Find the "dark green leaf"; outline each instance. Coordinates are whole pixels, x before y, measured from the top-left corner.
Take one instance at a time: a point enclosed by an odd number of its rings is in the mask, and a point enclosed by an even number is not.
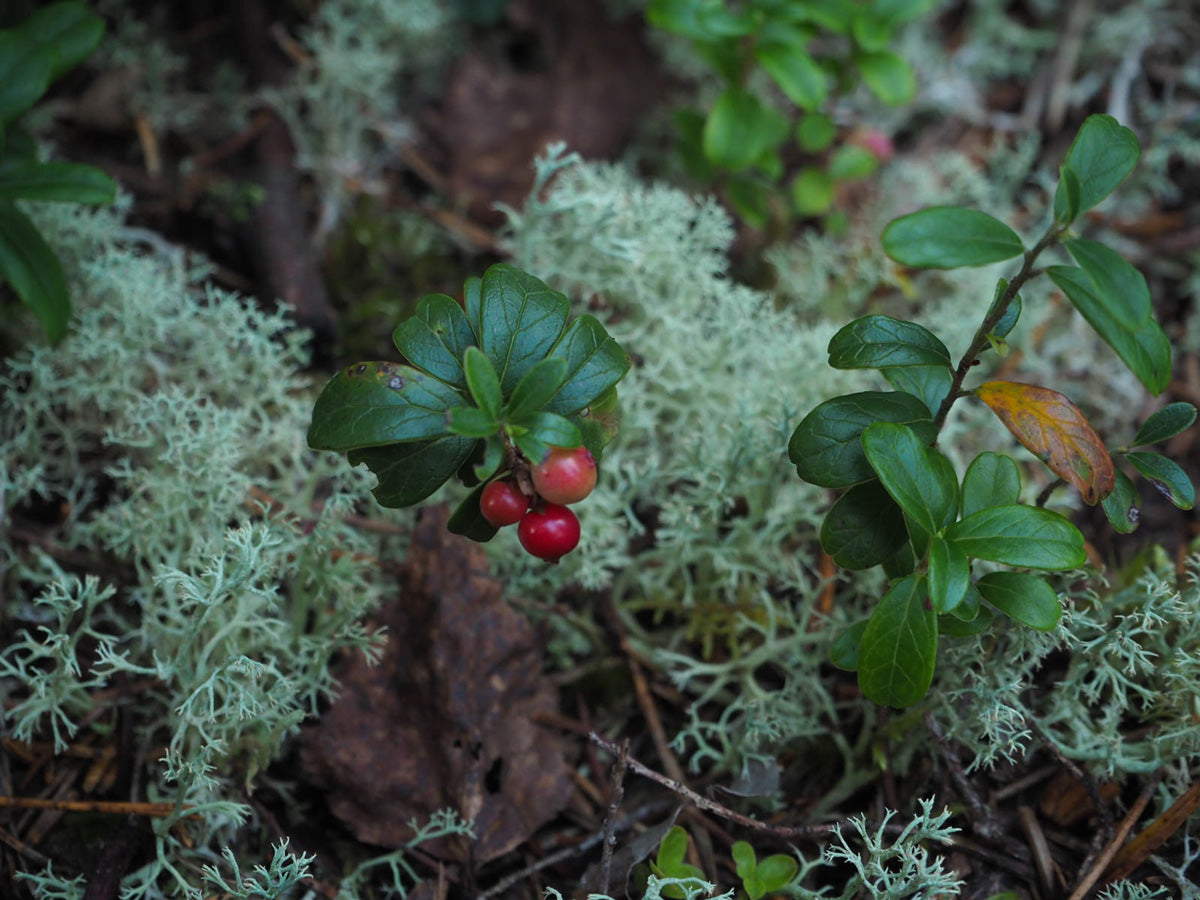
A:
[[[494,421],[499,421],[503,405],[503,399],[498,375],[491,361],[478,347],[471,346],[466,349],[463,358],[464,377],[471,395],[478,407]]]
[[[990,333],[994,338],[1002,339],[1008,336],[1018,322],[1022,309],[1022,302],[1018,293],[1011,298],[1005,311]],[[1002,277],[997,284],[992,305],[988,314],[989,318],[996,308],[1008,287],[1008,281]]]
[[[1149,289],[1143,275],[1119,254],[1102,244],[1081,238],[1062,241],[1064,246],[1093,283],[1096,297],[1104,303],[1106,311],[1129,331],[1136,332],[1153,313]]]
[[[403,508],[417,503],[431,495],[454,474],[470,455],[476,444],[476,440],[455,435],[450,435],[440,439],[350,450],[346,457],[352,466],[362,463],[377,476],[378,482],[372,492],[379,505],[390,508]]]
[[[903,544],[896,553],[881,564],[882,570],[889,581],[893,581],[915,572],[917,560],[914,554],[911,541]]]
[[[1140,520],[1139,498],[1137,490],[1128,476],[1117,470],[1113,491],[1101,501],[1106,516],[1115,531],[1124,534],[1132,533],[1138,527]]]
[[[595,401],[620,381],[630,368],[630,358],[620,345],[611,338],[601,323],[592,315],[582,315],[573,322],[550,352],[550,357],[567,361],[565,379],[560,389],[544,406],[547,411],[566,415],[577,412]]]
[[[905,60],[893,53],[884,51],[855,54],[854,60],[868,89],[885,104],[896,106],[908,104],[914,99],[916,92],[916,80],[913,70]]]
[[[483,410],[476,407],[463,406],[454,408],[448,411],[447,427],[450,432],[466,437],[475,438],[485,438],[497,433],[499,428],[499,424],[496,419],[489,415]]]
[[[464,536],[471,540],[483,543],[491,540],[499,530],[484,518],[480,510],[480,500],[485,484],[480,484],[461,502],[447,522],[447,529],[452,533]]]
[[[101,40],[105,26],[103,19],[88,9],[84,4],[75,2],[61,2],[44,6],[33,13],[14,30],[20,39],[52,51],[51,81],[56,79],[77,65],[92,52]]]
[[[469,486],[489,480],[497,471],[505,456],[505,449],[503,439],[497,434],[488,438],[484,443],[484,452],[480,461],[472,466],[469,478],[464,478],[464,482]]]
[[[865,7],[860,9],[853,21],[852,28],[855,41],[863,49],[869,51],[877,51],[884,50],[893,37],[893,26],[888,18],[877,14],[875,10],[870,7]]]
[[[990,607],[982,607],[976,616],[968,620],[959,618],[954,614],[938,617],[939,634],[955,637],[969,637],[985,632],[994,620],[994,614]]]
[[[895,583],[872,613],[862,639],[858,672],[858,682],[864,696],[878,704],[906,708],[922,699],[930,686],[934,670],[938,638],[937,617],[928,605],[924,580],[916,576],[910,576]]]
[[[958,506],[958,484],[952,464],[936,450],[929,447],[907,426],[888,422],[875,422],[863,431],[862,440],[866,456],[883,485],[904,511],[923,530],[931,536],[953,520]]]
[[[839,566],[854,570],[867,569],[883,563],[893,557],[908,540],[903,514],[899,507],[879,482],[872,481],[852,486],[834,504],[826,515],[820,531],[820,544]]]
[[[823,113],[811,113],[802,117],[796,128],[796,140],[801,149],[811,153],[819,152],[827,148],[832,142],[836,134],[836,126],[831,118]]]
[[[1114,350],[1151,393],[1158,395],[1167,387],[1171,372],[1171,350],[1169,342],[1159,326],[1152,318],[1147,320],[1135,332],[1128,329],[1109,311],[1107,302],[1098,294],[1095,284],[1082,269],[1071,266],[1051,266],[1046,272],[1091,326]]]
[[[518,423],[527,428],[529,434],[535,439],[555,447],[578,447],[583,441],[581,432],[577,425],[568,418],[552,413],[542,411],[530,414]],[[530,459],[536,462],[541,461],[531,456]]]
[[[460,392],[436,379],[410,367],[387,362],[368,362],[346,368],[326,384],[314,406],[312,423],[308,432],[308,443],[312,448],[342,451],[373,446],[433,439],[447,434],[447,410],[463,404],[465,398]]]
[[[1196,407],[1189,403],[1180,401],[1167,404],[1147,418],[1138,431],[1131,446],[1144,446],[1164,441],[1188,429],[1195,422],[1197,415]]]
[[[1022,254],[1024,250],[1020,237],[1008,226],[982,211],[958,207],[930,207],[893,220],[884,230],[882,238],[885,252],[899,263],[919,268],[947,269],[964,266],[978,266],[1009,259]]]
[[[962,507],[961,514],[963,518],[987,508],[1017,504],[1021,487],[1019,467],[1011,457],[989,451],[985,451],[976,456],[967,469],[962,482]]]
[[[413,316],[401,323],[393,333],[393,343],[412,366],[459,388],[467,388],[467,383],[462,362],[467,349],[475,344],[475,335],[462,308],[452,297],[434,293],[423,298],[418,305]]]
[[[1045,631],[1053,629],[1061,619],[1062,609],[1057,594],[1043,579],[1030,574],[1015,572],[992,572],[979,579],[976,585],[983,598],[989,603],[1016,621],[1035,629]]]
[[[1060,167],[1060,179],[1056,192],[1054,202],[1055,220],[1058,225],[1069,225],[1077,216],[1079,212],[1080,196],[1080,185],[1078,175],[1065,165]]]
[[[914,21],[924,15],[935,5],[935,0],[873,0],[872,7],[877,15],[885,18],[895,25]]]
[[[6,281],[21,300],[33,310],[51,343],[59,341],[66,333],[71,311],[69,295],[61,264],[54,252],[41,236],[33,222],[11,202],[0,200],[0,280]]]
[[[1184,470],[1173,461],[1159,454],[1141,451],[1132,451],[1125,456],[1142,476],[1148,480],[1164,496],[1178,508],[1188,510],[1193,508],[1195,501],[1195,489],[1190,479]]]
[[[825,170],[815,167],[805,167],[799,172],[790,185],[790,196],[793,209],[799,216],[816,216],[825,213],[832,205],[834,198],[834,185],[832,179]]]
[[[756,163],[766,150],[781,143],[789,130],[789,121],[776,110],[767,106],[754,95],[739,88],[729,87],[719,96],[706,121],[703,136],[704,153],[711,162],[732,172],[743,171]]]
[[[1136,165],[1140,152],[1138,141],[1131,130],[1119,124],[1115,118],[1107,115],[1091,115],[1084,123],[1069,150],[1064,165],[1077,177],[1079,188],[1077,215],[1095,206],[1114,190]],[[1055,197],[1055,220],[1068,221],[1075,217],[1068,215],[1069,197],[1060,190]]]
[[[879,162],[875,155],[865,148],[851,144],[846,144],[835,151],[830,159],[828,171],[832,178],[839,181],[849,181],[860,180],[868,177],[878,169]]]
[[[931,416],[935,416],[942,402],[949,393],[953,379],[953,375],[949,367],[944,365],[935,366],[910,366],[890,367],[882,370],[883,376],[894,389],[919,397],[929,410]]]
[[[515,422],[544,407],[547,401],[558,392],[565,379],[568,363],[565,359],[551,357],[540,360],[529,369],[513,390],[506,408],[508,418]]]
[[[115,201],[116,184],[108,175],[88,165],[59,162],[41,162],[6,159],[0,162],[0,198],[99,204],[106,204]]]
[[[948,613],[956,608],[963,600],[970,583],[970,565],[966,555],[957,545],[938,536],[933,536],[930,552],[928,575],[930,599],[935,611],[940,614]]]
[[[918,324],[881,315],[869,315],[853,321],[842,328],[834,335],[829,344],[829,363],[832,367],[844,369],[865,368],[884,368],[896,366],[933,366],[950,364],[950,354],[945,346],[936,336]]]
[[[868,623],[868,619],[863,619],[850,626],[840,633],[831,646],[831,662],[837,668],[848,671],[857,671],[859,662],[862,638]]]
[[[534,462],[540,462],[545,459],[552,449],[552,445],[542,439],[523,426],[509,426],[508,432],[512,441],[527,459]]]
[[[917,397],[901,392],[880,392],[868,391],[836,397],[817,406],[797,426],[789,442],[789,457],[796,466],[798,475],[808,482],[826,487],[845,487],[876,477],[862,449],[861,434],[868,426],[877,421],[895,422],[910,425],[924,442],[932,442],[936,436],[929,410]]]
[[[947,528],[944,537],[957,543],[968,556],[1016,566],[1053,570],[1062,570],[1082,566],[1086,559],[1083,536],[1070,521],[1053,512],[1035,507],[1013,504],[989,507],[968,516]]]
[[[771,211],[772,187],[759,178],[745,175],[730,176],[726,186],[727,197],[737,216],[750,226],[761,229],[766,228],[770,221]],[[778,155],[774,154],[773,159],[778,162]]]
[[[507,395],[534,364],[545,358],[563,333],[568,317],[568,301],[563,294],[552,290],[534,276],[507,264],[494,264],[485,273],[481,284],[480,335],[479,346],[491,361],[499,377],[502,392]]]
[[[807,0],[803,3],[790,3],[790,7],[803,15],[804,19],[815,23],[837,34],[849,34],[857,7],[853,0]]]
[[[974,583],[968,583],[967,588],[959,605],[950,610],[951,616],[965,622],[970,622],[984,609],[981,596]]]
[[[756,45],[753,55],[767,73],[790,100],[806,111],[815,111],[824,100],[827,92],[826,75],[806,51],[802,44],[789,44],[773,42]]]
[[[469,323],[476,338],[475,343],[478,344],[483,329],[481,317],[482,313],[482,279],[478,277],[470,277],[464,283],[464,310]]]
[[[32,107],[48,88],[56,56],[51,49],[32,43],[11,31],[0,31],[0,123],[7,123]]]

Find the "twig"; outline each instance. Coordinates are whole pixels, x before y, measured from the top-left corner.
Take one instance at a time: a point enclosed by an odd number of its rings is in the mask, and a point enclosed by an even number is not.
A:
[[[1050,895],[1053,891],[1054,864],[1046,838],[1032,808],[1022,804],[1017,809],[1018,819],[1033,855],[1039,882],[1044,896]]]
[[[1187,821],[1200,805],[1200,780],[1193,784],[1165,811],[1123,847],[1110,863],[1103,876],[1105,882],[1126,878]]]
[[[1148,782],[1128,813],[1118,827],[1114,836],[1079,882],[1077,887],[1070,896],[1069,900],[1081,900],[1088,895],[1124,842],[1129,832],[1144,810],[1156,789],[1162,773],[1158,771]]]
[[[931,712],[926,712],[925,717],[925,724],[937,743],[939,751],[946,763],[952,781],[969,810],[974,830],[981,835],[990,839],[996,836],[997,831],[985,806],[977,793],[967,780],[957,753],[948,740]]]
[[[598,893],[608,895],[611,871],[612,855],[615,844],[615,831],[616,821],[624,793],[623,782],[628,760],[629,742],[627,738],[622,743],[612,772],[612,793],[608,810],[603,827],[603,843],[601,865],[601,885]]]
[[[1100,793],[1098,786],[1089,774],[1064,755],[1059,747],[1046,733],[1032,715],[1025,715],[1025,724],[1043,743],[1059,764],[1066,768],[1084,787],[1097,812],[1102,830],[1096,834],[1099,840],[1093,842],[1093,846],[1097,847],[1108,839],[1112,832],[1112,817]]]
[[[176,812],[176,804],[169,802],[92,801],[47,799],[43,798],[0,796],[0,808],[9,808],[39,810],[53,810],[63,812],[79,812],[156,817],[166,817]]]

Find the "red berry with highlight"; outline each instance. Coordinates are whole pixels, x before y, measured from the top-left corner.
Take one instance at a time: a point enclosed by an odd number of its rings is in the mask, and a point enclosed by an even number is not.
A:
[[[480,512],[491,525],[498,528],[514,524],[522,519],[529,507],[529,499],[512,481],[498,480],[490,483],[483,489],[480,499]]]
[[[565,506],[552,503],[543,503],[522,517],[518,529],[518,537],[524,549],[532,555],[550,562],[555,562],[578,545],[581,534],[580,524],[574,513]]]
[[[531,478],[535,492],[549,503],[564,505],[575,503],[587,497],[594,489],[597,479],[597,469],[595,459],[587,448],[582,446],[575,448],[553,448],[542,462],[531,467]]]

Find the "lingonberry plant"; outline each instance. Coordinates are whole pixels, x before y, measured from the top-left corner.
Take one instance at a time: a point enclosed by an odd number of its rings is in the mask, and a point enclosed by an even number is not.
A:
[[[1134,169],[1140,150],[1134,134],[1108,115],[1088,118],[1068,151],[1054,199],[1053,216],[1044,234],[1029,249],[1011,228],[982,211],[953,207],[931,207],[892,221],[883,232],[883,247],[896,262],[921,269],[977,266],[1022,256],[1022,265],[1009,281],[1002,278],[968,349],[954,365],[944,342],[920,324],[872,314],[847,324],[829,341],[829,364],[837,369],[877,368],[894,390],[861,392],[833,398],[814,408],[794,430],[788,451],[800,477],[814,484],[845,490],[827,514],[819,534],[822,546],[838,565],[854,570],[883,566],[890,586],[870,617],[853,625],[834,643],[834,664],[856,671],[863,694],[877,703],[903,707],[921,700],[932,682],[939,636],[975,634],[987,628],[998,611],[1034,629],[1052,629],[1062,616],[1058,595],[1046,580],[1025,570],[1067,570],[1085,563],[1084,535],[1066,518],[1043,507],[1051,489],[1065,483],[1077,488],[1086,504],[1100,503],[1114,528],[1125,533],[1137,526],[1139,497],[1131,479],[1115,467],[1113,457],[1122,458],[1179,508],[1191,509],[1195,491],[1183,469],[1162,455],[1134,449],[1172,437],[1192,425],[1197,411],[1188,403],[1170,403],[1143,423],[1130,446],[1111,453],[1081,412],[1065,395],[1041,386],[996,380],[967,389],[966,378],[987,350],[1001,348],[1023,310],[1020,289],[1044,273],[1153,395],[1167,387],[1171,368],[1170,344],[1153,317],[1150,294],[1143,276],[1114,250],[1071,232],[1078,216],[1104,199]],[[970,396],[988,405],[1010,432],[1059,478],[1031,506],[1020,502],[1021,478],[1015,459],[992,451],[977,455],[960,481],[949,459],[936,448],[938,436],[955,401]],[[1055,247],[1062,247],[1076,264],[1037,268],[1040,256]]]
[[[565,505],[584,499],[596,484],[598,458],[615,431],[616,385],[629,369],[630,358],[593,315],[583,315],[569,322],[568,299],[528,273],[499,263],[464,285],[464,304],[439,293],[422,298],[413,317],[397,326],[392,339],[407,363],[365,362],[350,366],[331,379],[316,401],[307,440],[313,448],[347,452],[350,464],[364,463],[379,479],[373,492],[380,505],[399,508],[419,503],[453,477],[473,489],[449,520],[450,530],[477,541],[489,541],[499,528],[519,522],[520,542],[531,554],[554,562],[577,545],[580,535],[579,519]]]

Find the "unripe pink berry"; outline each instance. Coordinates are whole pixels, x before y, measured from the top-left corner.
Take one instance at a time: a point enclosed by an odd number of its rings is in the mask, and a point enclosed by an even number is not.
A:
[[[597,467],[592,453],[582,446],[575,448],[553,448],[543,461],[531,467],[531,480],[536,493],[550,503],[564,505],[575,503],[587,497],[594,489],[597,479]]]

